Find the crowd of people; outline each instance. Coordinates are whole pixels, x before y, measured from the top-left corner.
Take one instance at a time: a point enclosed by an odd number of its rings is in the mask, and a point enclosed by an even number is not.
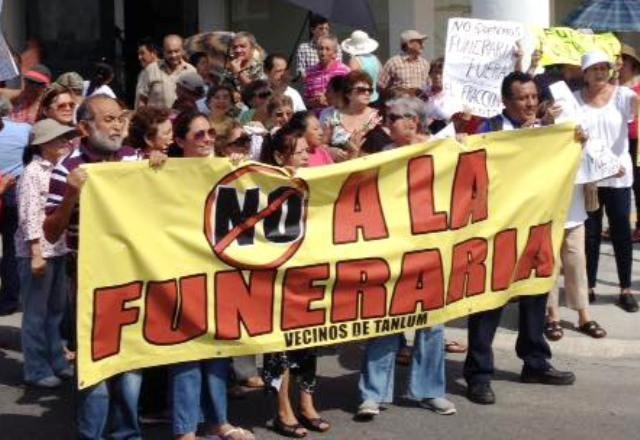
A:
[[[111,86],[115,73],[107,63],[97,63],[88,81],[73,71],[55,76],[40,63],[23,72],[21,89],[0,88],[0,149],[3,251],[1,269],[0,313],[9,315],[21,308],[24,380],[29,386],[54,388],[74,376],[74,306],[77,293],[76,274],[79,231],[79,195],[88,176],[81,164],[146,160],[160,171],[167,157],[228,157],[235,163],[246,159],[292,168],[324,166],[441,137],[441,129],[452,124],[460,141],[468,134],[551,125],[561,111],[549,93],[549,85],[561,79],[568,83],[583,110],[582,139],[598,138],[621,160],[619,173],[605,180],[575,186],[561,253],[566,304],[578,313],[577,329],[595,339],[607,334],[592,316],[588,305],[597,300],[596,285],[601,239],[612,240],[620,286],[619,305],[629,313],[639,309],[631,288],[632,243],[640,240],[640,222],[632,230],[630,222],[632,190],[639,213],[640,195],[637,160],[637,95],[640,91],[640,59],[632,48],[625,45],[616,64],[600,51],[584,54],[581,65],[537,66],[541,53],[534,53],[528,73],[516,69],[502,81],[503,112],[485,121],[462,110],[452,111],[442,82],[444,59],[427,60],[422,56],[426,36],[412,29],[402,32],[400,52],[383,63],[375,54],[379,43],[359,29],[339,43],[325,18],[313,16],[310,23],[310,40],[299,45],[293,67],[285,54],[258,52],[256,38],[247,31],[233,34],[228,59],[221,65],[212,62],[206,53],[186,53],[182,37],[168,34],[159,48],[149,38],[140,42],[138,53],[141,66],[133,108],[128,108]],[[311,431],[328,432],[332,427],[315,406],[317,355],[313,349],[264,354],[261,370],[255,356],[203,360],[123,373],[77,393],[77,438],[141,438],[140,413],[160,412],[170,419],[176,439],[196,439],[196,433],[232,440],[254,439],[252,432],[229,423],[226,399],[248,387],[272,390],[277,396],[272,427],[285,437],[303,438]],[[380,414],[380,407],[393,401],[395,364],[409,366],[408,395],[422,407],[444,415],[456,414],[455,405],[446,398],[445,353],[467,353],[464,368],[468,398],[479,405],[496,403],[491,381],[494,370],[492,343],[503,308],[472,314],[468,321],[468,344],[446,340],[443,325],[417,331],[411,348],[402,334],[367,340],[359,383],[360,402],[356,416],[367,421]],[[559,292],[519,298],[519,328],[516,352],[523,362],[522,382],[569,386],[576,380],[573,373],[552,368],[550,343],[564,337],[559,317]],[[603,230],[603,210],[609,219],[609,229]],[[514,66],[524,55],[516,48]],[[291,399],[295,388],[300,398]]]

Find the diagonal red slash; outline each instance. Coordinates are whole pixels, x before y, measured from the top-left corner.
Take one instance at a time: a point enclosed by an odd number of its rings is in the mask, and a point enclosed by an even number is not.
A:
[[[219,254],[223,253],[230,244],[237,239],[238,236],[248,229],[254,226],[259,222],[273,213],[281,207],[289,197],[294,195],[298,192],[292,188],[286,191],[279,197],[261,211],[247,219],[242,223],[233,228],[223,239],[214,246],[214,251]]]

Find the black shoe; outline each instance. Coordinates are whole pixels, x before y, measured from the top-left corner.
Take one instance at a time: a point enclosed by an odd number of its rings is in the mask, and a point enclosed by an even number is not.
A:
[[[576,379],[574,373],[567,371],[559,371],[552,367],[543,371],[534,371],[523,369],[521,376],[522,383],[537,383],[551,385],[570,385],[574,383]]]
[[[19,311],[19,307],[17,303],[12,303],[10,304],[5,304],[1,306],[0,307],[0,316],[9,316]]]
[[[621,308],[627,312],[632,313],[637,312],[639,308],[638,303],[633,294],[629,293],[620,294],[618,304]]]
[[[480,383],[469,384],[467,390],[467,398],[474,403],[486,405],[495,404],[495,395],[489,383],[480,382]]]
[[[590,291],[588,295],[588,298],[589,304],[595,303],[597,298],[596,299],[596,295],[594,291]]]

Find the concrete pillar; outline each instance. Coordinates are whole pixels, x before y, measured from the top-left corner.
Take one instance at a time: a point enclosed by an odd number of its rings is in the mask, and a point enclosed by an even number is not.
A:
[[[505,20],[517,21],[525,23],[538,25],[544,27],[549,27],[551,14],[550,7],[550,0],[520,0],[516,1],[510,0],[472,0],[472,17],[482,19]]]
[[[228,30],[228,24],[227,2],[224,0],[198,0],[198,26],[199,32],[218,31]]]
[[[388,0],[389,16],[389,55],[392,56],[396,54],[400,51],[400,34],[405,30],[410,29],[414,29],[429,36],[426,45],[424,54],[427,59],[431,59],[434,55],[435,18],[435,0]]]

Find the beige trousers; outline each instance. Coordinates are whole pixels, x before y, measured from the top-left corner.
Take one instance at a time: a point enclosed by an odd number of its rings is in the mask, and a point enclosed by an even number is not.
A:
[[[565,230],[561,251],[561,260],[563,269],[565,286],[565,299],[567,307],[577,311],[584,309],[588,306],[588,286],[586,268],[585,241],[585,228],[583,224],[579,226]],[[548,308],[559,308],[559,288],[557,284],[549,295],[547,304]]]

